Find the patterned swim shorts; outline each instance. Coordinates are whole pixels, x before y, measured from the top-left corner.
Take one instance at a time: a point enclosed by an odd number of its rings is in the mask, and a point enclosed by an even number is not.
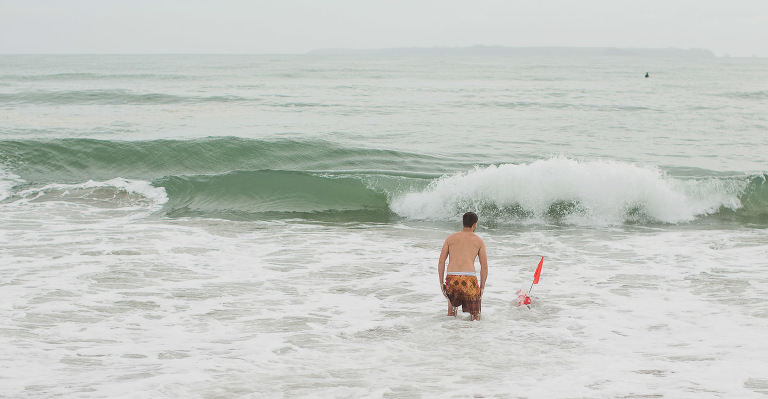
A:
[[[457,307],[461,304],[463,312],[472,314],[474,316],[480,314],[481,308],[481,298],[479,284],[476,276],[456,275],[447,274],[445,282],[446,295],[452,306]]]

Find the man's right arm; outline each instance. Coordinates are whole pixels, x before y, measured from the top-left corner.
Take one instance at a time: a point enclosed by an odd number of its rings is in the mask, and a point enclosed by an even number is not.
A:
[[[441,290],[445,296],[444,284],[445,264],[448,257],[449,252],[447,239],[442,248],[439,260],[438,267],[439,282],[440,284]]]

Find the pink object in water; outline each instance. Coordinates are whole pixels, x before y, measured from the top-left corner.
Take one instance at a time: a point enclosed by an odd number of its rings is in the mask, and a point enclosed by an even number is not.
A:
[[[517,306],[528,305],[532,304],[531,303],[531,298],[525,293],[524,293],[520,290],[519,289],[517,293],[518,297]]]

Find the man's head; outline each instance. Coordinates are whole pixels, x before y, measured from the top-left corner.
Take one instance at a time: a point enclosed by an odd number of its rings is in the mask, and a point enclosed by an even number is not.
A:
[[[463,216],[463,226],[469,228],[470,228],[476,224],[478,220],[478,216],[473,212],[466,212]]]

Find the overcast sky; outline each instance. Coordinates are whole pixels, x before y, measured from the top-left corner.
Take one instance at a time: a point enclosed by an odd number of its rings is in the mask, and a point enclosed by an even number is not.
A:
[[[541,46],[676,48],[707,48],[719,55],[768,57],[768,0],[408,0],[208,0],[0,0],[0,53],[239,53],[270,54],[303,53],[315,49],[357,49],[411,47],[459,47],[477,45],[496,45],[516,47]]]

